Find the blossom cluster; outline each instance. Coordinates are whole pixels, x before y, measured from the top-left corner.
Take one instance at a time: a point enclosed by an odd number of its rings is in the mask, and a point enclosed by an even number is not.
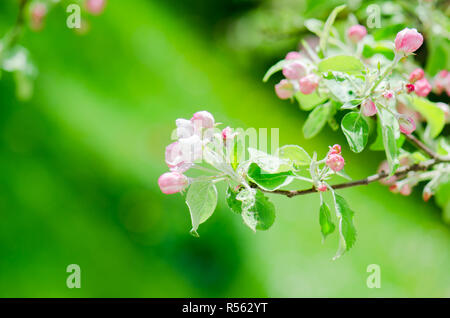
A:
[[[312,62],[308,57],[297,52],[292,51],[287,54],[285,58],[285,66],[283,67],[282,72],[285,78],[275,85],[275,90],[278,97],[282,99],[290,99],[297,91],[307,95],[313,93],[317,88],[319,84],[319,77],[313,72],[314,66]]]
[[[215,121],[213,115],[206,111],[200,111],[193,114],[193,116],[190,120],[181,118],[176,120],[176,132],[177,140],[166,147],[165,156],[166,163],[170,171],[160,176],[158,183],[163,193],[170,194],[180,192],[188,185],[188,179],[183,173],[190,169],[194,164],[202,159],[203,147],[211,141],[211,137],[210,131],[215,125]],[[224,138],[227,138],[229,128],[225,128],[223,132]]]

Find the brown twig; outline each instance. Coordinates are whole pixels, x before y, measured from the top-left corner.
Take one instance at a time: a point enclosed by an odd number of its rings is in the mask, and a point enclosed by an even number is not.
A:
[[[442,160],[438,158],[434,158],[427,161],[423,162],[419,164],[414,164],[409,166],[405,166],[398,169],[394,176],[398,177],[402,177],[412,171],[425,171],[427,170],[436,164],[443,162],[448,162],[449,160]],[[381,172],[370,176],[366,178],[354,181],[332,185],[330,186],[334,189],[340,189],[363,185],[367,185],[373,182],[380,180],[389,176],[389,173],[385,171],[381,171]],[[284,195],[290,198],[295,196],[308,194],[317,192],[317,188],[313,187],[307,189],[299,190],[278,190],[270,191],[259,188],[256,184],[252,184],[252,187],[257,188],[264,192],[277,194]]]
[[[441,161],[449,161],[450,158],[441,156],[435,152],[423,143],[413,135],[411,134],[404,134],[407,140],[414,144],[414,145],[425,153],[429,156],[434,159],[438,159]]]
[[[4,44],[3,51],[6,51],[6,49],[11,47],[16,43],[20,36],[22,32],[23,27],[25,23],[25,12],[26,6],[29,0],[19,0],[19,4],[18,13],[15,24],[14,25],[10,32],[6,37]]]

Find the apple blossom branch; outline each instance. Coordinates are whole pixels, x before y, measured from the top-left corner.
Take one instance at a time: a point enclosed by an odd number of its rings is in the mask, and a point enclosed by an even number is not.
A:
[[[434,158],[419,164],[415,164],[399,168],[393,176],[398,177],[402,177],[412,171],[426,171],[435,165],[442,162],[450,162],[450,158]],[[389,173],[385,171],[382,171],[378,173],[362,179],[349,182],[332,185],[331,186],[334,190],[346,188],[363,185],[367,185],[373,182],[389,177]],[[308,194],[318,192],[318,191],[314,186],[310,188],[301,190],[277,190],[271,191],[265,190],[252,183],[250,187],[257,188],[263,192],[284,195],[290,198],[295,196]]]

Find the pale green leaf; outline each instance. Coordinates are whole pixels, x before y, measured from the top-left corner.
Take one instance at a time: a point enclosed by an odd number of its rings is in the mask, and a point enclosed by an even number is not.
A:
[[[365,70],[364,64],[357,58],[352,56],[342,55],[338,55],[340,56],[335,56],[327,58],[321,61],[318,65],[318,71],[323,73],[328,72],[343,72],[349,74],[361,74],[361,72]]]
[[[365,147],[367,143],[368,139],[369,128],[367,123],[360,113],[356,112],[352,112],[345,115],[341,122],[341,126],[344,133],[346,137],[351,150],[357,153],[361,152]]]
[[[213,213],[216,207],[217,203],[217,190],[214,184],[210,181],[198,181],[191,184],[187,193],[186,199],[186,203],[189,208],[191,216],[192,226],[191,234],[198,236],[197,230],[199,225],[207,220]]]
[[[318,95],[317,91],[314,92],[310,94],[304,94],[299,91],[294,96],[298,102],[301,109],[304,110],[308,111],[312,109],[316,106],[324,103],[327,99],[327,97],[323,95]]]
[[[338,219],[338,226],[340,238],[339,243],[339,247],[336,256],[333,258],[335,259],[339,258],[342,254],[349,250],[354,244],[356,240],[356,229],[353,223],[354,212],[351,210],[346,201],[343,197],[335,193],[334,193],[336,214]]]
[[[234,212],[238,214],[240,214],[242,211],[242,201],[240,201],[236,199],[238,192],[239,191],[234,191],[230,186],[227,188],[226,197],[226,201],[229,208]]]
[[[267,82],[272,75],[277,72],[282,70],[285,65],[289,63],[289,61],[283,60],[281,60],[271,67],[269,69],[265,74],[263,78],[263,82]]]
[[[288,160],[294,167],[305,166],[309,166],[311,161],[311,157],[309,155],[302,147],[295,145],[286,145],[278,149],[277,154],[279,158]]]
[[[445,125],[445,112],[434,103],[425,98],[417,97],[412,98],[414,108],[426,119],[428,125],[429,133],[430,138],[436,138],[440,134],[442,130]]]
[[[255,197],[255,201],[253,206],[246,210],[242,211],[242,217],[246,225],[250,227],[253,231],[260,230],[266,230],[270,228],[274,222],[275,218],[275,207],[260,190],[257,190]]]
[[[322,203],[320,207],[319,221],[323,238],[325,241],[325,238],[335,230],[335,226],[331,219],[330,209],[326,203]]]
[[[326,48],[328,41],[328,40],[330,33],[331,28],[337,16],[346,6],[347,5],[342,5],[335,8],[334,9],[326,20],[322,34],[320,38],[319,46],[322,53],[323,54],[327,53],[326,52]]]
[[[324,127],[328,120],[330,113],[330,106],[328,103],[316,107],[309,115],[303,127],[303,133],[305,138],[308,139],[313,137],[318,134],[323,127]]]
[[[398,123],[395,117],[388,111],[380,108],[378,113],[381,124],[383,142],[384,148],[389,166],[391,176],[396,171],[399,166],[399,158],[398,160],[399,153],[399,149],[397,141],[397,138],[400,138],[400,133]]]

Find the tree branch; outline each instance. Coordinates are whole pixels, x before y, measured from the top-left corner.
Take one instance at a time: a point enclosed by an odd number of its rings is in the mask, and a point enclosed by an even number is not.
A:
[[[11,47],[16,43],[22,32],[23,27],[25,23],[25,12],[26,6],[29,0],[19,0],[19,4],[18,13],[15,24],[8,35],[5,38],[3,50],[4,51]]]
[[[394,176],[398,177],[402,177],[412,171],[425,171],[437,164],[442,162],[446,162],[450,161],[449,159],[443,160],[440,158],[434,158],[427,161],[417,164],[402,167],[398,169]],[[367,185],[373,182],[380,180],[389,176],[389,173],[385,171],[381,171],[381,172],[370,176],[366,178],[354,181],[332,185],[330,186],[334,189],[340,189],[363,185]],[[290,198],[295,196],[308,194],[313,193],[318,191],[314,186],[308,189],[298,190],[278,190],[270,191],[259,188],[255,183],[250,185],[254,188],[258,188],[263,192],[284,195]]]
[[[450,159],[448,156],[446,157],[441,156],[435,152],[427,146],[414,136],[411,134],[404,134],[404,135],[408,141],[409,141],[429,156],[434,159],[437,159],[441,161],[450,161]]]

